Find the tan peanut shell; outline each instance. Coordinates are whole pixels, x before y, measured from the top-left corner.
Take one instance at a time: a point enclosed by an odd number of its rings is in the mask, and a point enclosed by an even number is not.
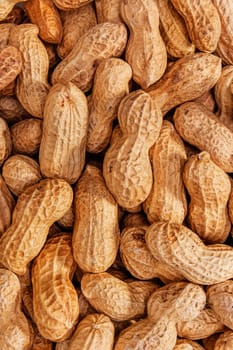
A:
[[[53,1],[58,8],[62,10],[66,10],[75,9],[85,5],[92,1],[93,0],[53,0]]]
[[[8,14],[3,21],[0,21],[0,22],[5,23],[22,24],[25,19],[25,13],[23,9],[23,8],[22,4],[21,7],[15,6]]]
[[[194,53],[196,54],[191,54],[177,60],[163,76],[160,81],[151,86],[148,90],[150,95],[156,102],[162,111],[162,114],[164,115],[170,110],[180,104],[194,99],[199,97],[209,90],[215,85],[221,74],[221,59],[213,54],[203,53]],[[193,78],[193,72],[196,72],[194,80]]]
[[[211,286],[208,287],[207,292],[207,300],[209,305],[213,310],[217,316],[220,321],[229,328],[233,330],[233,314],[232,310],[233,304],[233,281],[231,280],[229,281],[225,281],[221,283]]]
[[[96,70],[93,87],[92,94],[89,101],[89,122],[87,138],[87,151],[91,153],[98,153],[104,150],[108,144],[110,140],[112,132],[112,125],[113,121],[117,116],[117,111],[121,101],[129,92],[129,82],[132,77],[132,70],[129,64],[118,58],[109,58],[101,61]]]
[[[191,156],[186,163],[184,168],[183,177],[185,186],[188,191],[191,200],[189,204],[188,221],[190,228],[195,232],[205,241],[213,243],[222,243],[226,240],[231,228],[231,223],[229,218],[227,205],[231,191],[231,184],[230,179],[227,174],[212,161],[209,153],[204,151],[196,155]]]
[[[72,228],[74,224],[74,209],[73,204],[63,216],[57,223],[63,228],[68,229]]]
[[[11,31],[15,26],[15,24],[11,23],[0,23],[0,50],[2,50],[6,48],[9,44],[9,40]]]
[[[2,21],[6,18],[13,8],[19,1],[17,0],[2,0],[0,4],[0,21]],[[19,0],[21,1],[20,2],[24,2],[28,0]]]
[[[32,155],[38,152],[41,141],[42,135],[42,122],[40,119],[32,118],[28,118],[30,119],[25,119],[13,125],[10,130],[11,131],[11,135],[14,152],[18,153],[22,153],[28,155]]]
[[[42,178],[39,165],[36,161],[29,157],[22,155],[17,155],[17,154],[8,158],[5,162],[2,168],[2,174],[5,181],[12,193],[18,196],[29,186],[39,182]]]
[[[141,86],[142,89],[146,89],[160,79],[164,73],[167,65],[167,55],[166,48],[159,31],[159,12],[155,1],[151,0],[126,0],[121,2],[120,12],[121,10],[121,16],[128,27],[130,31],[130,35],[126,49],[125,58],[132,68],[134,81]]]
[[[220,122],[217,117],[204,106],[194,102],[187,102],[176,109],[173,119],[177,130],[180,135],[184,140],[193,145],[202,151],[207,151],[210,155],[211,159],[222,169],[226,172],[233,172],[233,132]]]
[[[212,0],[212,1],[218,12],[221,22],[221,33],[220,37],[218,41],[216,53],[220,56],[225,64],[229,64],[233,65],[233,48],[232,44],[233,26],[233,4],[231,0]]]
[[[0,220],[0,234],[1,234],[10,226],[12,217],[12,213],[15,203],[14,199],[5,182],[1,175],[0,176],[0,213],[1,211]]]
[[[122,133],[121,137],[117,137],[116,142],[112,143],[105,155],[103,166],[103,172],[106,183],[109,189],[112,193],[119,204],[127,210],[136,207],[144,201],[149,195],[152,185],[152,171],[148,153],[150,148],[156,141],[159,135],[162,123],[162,116],[160,110],[147,93],[141,90],[136,90],[125,97],[121,102],[118,111],[118,119],[120,127]]]
[[[163,39],[166,46],[167,51],[169,55],[175,58],[180,58],[186,55],[193,53],[195,50],[195,46],[190,41],[185,23],[183,19],[180,15],[175,9],[171,2],[168,0],[158,0],[156,1],[159,11],[160,27],[161,35]]]
[[[215,99],[213,95],[211,90],[208,91],[199,97],[193,100],[195,102],[203,104],[206,108],[212,112],[216,111],[215,110]]]
[[[24,350],[31,349],[32,341],[32,332],[31,327],[28,321],[24,315],[21,310],[21,290],[20,283],[16,275],[12,272],[6,269],[1,268],[0,271],[0,317],[1,327],[0,338],[1,350]]]
[[[105,58],[121,56],[126,45],[127,37],[127,32],[125,26],[121,23],[114,24],[116,23],[105,22],[107,23],[98,24],[90,29],[83,35],[78,40],[69,54],[58,64],[53,73],[52,78],[53,85],[54,84],[59,82],[64,84],[70,81],[72,82],[84,92],[88,91],[91,87],[97,65],[97,62]]]
[[[91,314],[95,313],[95,309],[92,307],[88,301],[84,296],[82,292],[80,287],[76,289],[78,295],[79,309],[79,321],[81,320],[88,315]]]
[[[176,345],[173,350],[205,350],[200,344],[191,340],[185,339],[178,339]]]
[[[16,98],[12,96],[0,96],[0,116],[5,119],[8,123],[17,122],[23,119],[23,117],[27,115],[27,113]]]
[[[40,146],[39,159],[41,171],[44,176],[52,178],[62,178],[71,183],[76,182],[81,173],[85,163],[86,139],[87,135],[88,117],[88,110],[86,97],[81,90],[68,81],[66,84],[55,84],[50,90],[45,102],[42,138]]]
[[[0,263],[19,275],[23,275],[26,271],[27,265],[32,259],[38,255],[44,244],[48,234],[49,228],[53,223],[62,217],[71,205],[73,197],[73,193],[71,188],[68,183],[61,179],[45,179],[36,184],[29,187],[19,196],[17,203],[14,209],[11,225],[0,238]]]
[[[89,3],[77,9],[70,10],[66,11],[61,11],[61,17],[63,25],[63,34],[61,43],[57,47],[57,53],[61,58],[65,58],[69,54],[76,43],[80,38],[83,35],[91,28],[97,24],[96,15],[94,10],[93,3]]]
[[[156,222],[149,227],[145,236],[147,245],[154,257],[159,260],[169,265],[175,269],[185,277],[189,281],[200,284],[209,285],[221,282],[233,278],[233,248],[227,245],[221,244],[206,246],[196,233],[192,231],[185,226],[167,222]]]
[[[69,346],[69,350],[94,350],[98,349],[111,350],[113,349],[114,337],[114,326],[110,318],[102,314],[92,313],[94,314],[87,315],[78,325],[75,331],[70,340]]]
[[[48,77],[49,61],[47,52],[42,42],[38,37],[39,29],[35,24],[26,23],[28,24],[22,24],[14,27],[11,31],[9,43],[19,49],[23,58],[23,66],[21,72],[18,77],[17,82],[16,91],[17,97],[22,105],[28,113],[35,117],[42,118],[45,99],[49,90]]]
[[[143,212],[138,212],[140,213],[127,213],[126,216],[124,216],[121,222],[121,225],[122,229],[126,228],[143,226],[147,226],[148,224],[147,218]]]
[[[84,296],[89,302],[98,312],[103,313],[110,317],[111,319],[120,321],[127,320],[142,316],[145,314],[146,303],[150,295],[157,287],[157,285],[151,282],[138,281],[127,283],[117,278],[106,272],[102,273],[94,274],[84,274],[84,275],[81,281],[81,289]]]
[[[62,36],[62,24],[59,13],[54,4],[52,0],[31,0],[26,3],[24,7],[27,13],[32,24],[36,24],[39,29],[39,35],[41,39],[48,43],[57,44],[61,42]]]
[[[106,271],[111,266],[115,259],[117,254],[119,242],[118,211],[118,206],[105,184],[101,170],[95,166],[88,164],[77,184],[74,202],[75,220],[72,241],[73,251],[74,257],[78,265],[83,271],[97,273]]]
[[[118,22],[122,22],[122,19],[120,14],[120,10],[121,0],[95,0],[96,13],[97,15],[98,23],[109,22],[117,23]]]
[[[209,52],[213,52],[217,48],[217,44],[221,33],[221,22],[216,8],[213,4],[211,0],[205,0],[193,2],[192,0],[171,0],[176,9],[181,15],[184,19],[186,24],[189,35],[193,43],[200,51]]]
[[[67,339],[71,334],[77,321],[79,312],[78,295],[71,281],[76,265],[72,253],[71,235],[67,234],[61,234],[56,237],[51,238],[46,244],[34,262],[32,270],[33,298],[33,303],[34,319],[41,335],[50,340],[55,342]]]
[[[225,66],[222,70],[222,72],[220,77],[216,84],[214,89],[215,97],[216,102],[218,106],[217,116],[218,116],[220,121],[226,125],[232,132],[233,130],[233,95],[231,89],[231,85],[233,81],[233,66],[229,65],[230,66]]]
[[[183,321],[178,321],[177,326],[177,332],[179,337],[183,337],[189,339],[196,340],[206,338],[217,332],[224,330],[224,326],[223,324],[215,313],[211,308],[204,308],[197,317],[191,320]]]
[[[8,158],[11,153],[12,149],[12,143],[10,131],[7,124],[5,120],[0,117],[0,165],[2,165],[4,161]]]
[[[16,48],[12,46],[7,46],[7,47],[0,51],[0,90],[2,90],[15,80],[22,68],[22,60],[20,51]]]
[[[214,350],[231,350],[233,347],[233,332],[229,330],[221,334],[217,340],[214,347]]]
[[[153,183],[151,191],[145,202],[143,204],[143,208],[147,216],[148,221],[151,223],[157,221],[171,221],[182,225],[187,212],[187,203],[185,191],[182,179],[182,173],[185,162],[187,158],[184,144],[182,140],[172,124],[168,121],[164,121],[160,133],[159,138],[150,150],[152,167],[153,169]]]
[[[121,232],[120,251],[122,261],[124,265],[131,274],[136,278],[142,280],[148,280],[154,278],[159,278],[166,283],[169,282],[183,279],[182,275],[181,275],[167,265],[160,262],[154,258],[148,248],[147,248],[145,240],[146,226],[130,226],[132,227],[127,227]]]
[[[228,204],[228,209],[231,222],[232,224],[233,222],[233,184],[231,181],[232,187],[232,188]]]

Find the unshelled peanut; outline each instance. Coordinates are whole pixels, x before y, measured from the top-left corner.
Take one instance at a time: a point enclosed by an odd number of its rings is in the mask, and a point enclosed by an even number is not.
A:
[[[1,214],[0,219],[0,234],[1,234],[10,226],[11,222],[12,213],[15,203],[14,199],[5,182],[1,175],[0,176],[0,210]]]
[[[7,47],[3,49],[0,53],[0,90],[2,90],[5,88],[16,79],[17,75],[21,72],[22,66],[22,60],[20,52],[18,49],[12,46],[7,46]]]
[[[4,161],[8,158],[11,153],[12,149],[12,143],[10,131],[8,127],[8,125],[5,120],[0,117],[0,165],[2,165]]]

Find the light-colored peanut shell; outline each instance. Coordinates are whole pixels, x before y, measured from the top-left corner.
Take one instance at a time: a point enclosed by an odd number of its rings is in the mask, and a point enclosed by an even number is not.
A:
[[[13,125],[10,130],[11,131],[11,135],[13,147],[15,153],[22,153],[28,155],[32,155],[38,152],[41,141],[42,135],[42,122],[40,119],[32,118],[28,118],[30,119],[25,119]]]
[[[83,294],[94,308],[99,312],[105,314],[114,320],[122,321],[123,320],[127,320],[142,316],[145,314],[146,303],[150,295],[157,287],[157,285],[151,282],[138,281],[127,283],[117,278],[106,272],[102,273],[94,274],[84,274],[84,275],[81,281],[81,289]]]
[[[228,245],[220,244],[213,244],[209,246],[205,245],[198,235],[186,227],[182,225],[166,222],[156,222],[149,227],[145,236],[147,245],[154,257],[159,260],[169,265],[182,274],[188,280],[194,283],[209,285],[221,282],[233,278],[233,248]]]
[[[164,73],[167,65],[167,55],[166,48],[159,31],[159,12],[155,0],[126,0],[121,2],[121,16],[128,27],[130,31],[130,34],[126,49],[125,58],[132,68],[134,81],[141,86],[142,89],[146,89],[160,79]]]
[[[143,204],[143,208],[147,216],[148,221],[151,223],[157,221],[170,221],[182,224],[187,212],[187,203],[185,191],[182,179],[182,173],[185,162],[187,158],[184,144],[182,140],[172,124],[168,121],[164,121],[160,133],[159,138],[150,150],[151,159],[153,171],[153,183],[151,191],[145,202]]]
[[[150,95],[156,102],[162,111],[162,114],[164,115],[170,110],[180,104],[194,99],[199,97],[212,88],[216,83],[220,76],[222,67],[220,58],[212,54],[204,53],[194,53],[196,54],[191,54],[177,60],[167,71],[160,80],[160,81],[151,86],[148,90]],[[195,71],[195,79],[192,77]]]
[[[163,39],[166,46],[167,52],[168,50],[169,55],[175,58],[179,58],[192,53],[195,51],[195,46],[191,42],[189,38],[186,26],[183,19],[180,15],[175,9],[171,2],[168,0],[158,0],[156,1],[159,11],[160,27],[161,35]]]
[[[222,333],[217,340],[214,347],[214,350],[231,350],[233,347],[233,332],[231,331],[227,331],[223,333]]]
[[[217,48],[217,44],[221,33],[221,22],[216,8],[213,4],[211,0],[194,1],[190,0],[171,0],[176,9],[181,15],[184,18],[189,35],[193,43],[199,51],[208,52],[213,52]]]
[[[147,198],[151,190],[152,184],[152,171],[149,156],[149,149],[156,141],[159,136],[162,123],[162,115],[156,104],[155,105],[148,94],[141,90],[136,90],[125,97],[121,102],[118,111],[118,119],[120,127],[122,133],[121,137],[117,137],[115,142],[113,142],[105,154],[103,166],[103,172],[106,183],[109,189],[119,204],[126,209],[135,208]]]
[[[14,81],[20,72],[22,68],[22,60],[20,51],[16,48],[12,46],[7,46],[7,47],[0,51],[0,90],[2,90],[7,87],[10,83],[14,82]]]
[[[9,44],[9,40],[11,31],[15,26],[15,24],[11,23],[1,23],[0,26],[0,50],[2,50],[8,46]]]
[[[75,270],[76,265],[72,253],[71,236],[68,234],[61,234],[50,239],[46,244],[34,262],[32,270],[33,300],[34,319],[41,335],[50,340],[55,342],[67,339],[71,334],[77,321],[79,312],[78,295],[71,281]]]
[[[2,174],[5,181],[12,193],[18,196],[29,186],[39,182],[42,178],[39,165],[36,161],[29,157],[22,155],[13,155],[6,160],[2,168]]]
[[[37,25],[39,29],[39,35],[41,39],[48,43],[57,44],[61,42],[62,36],[62,24],[59,13],[54,4],[52,0],[31,0],[26,3],[24,7],[31,22],[32,23]]]
[[[120,14],[120,10],[121,0],[95,0],[96,13],[97,15],[98,23],[108,22],[119,23],[117,22],[122,22],[122,19]]]
[[[87,315],[78,325],[75,331],[70,340],[69,346],[69,350],[98,350],[96,349],[112,350],[114,341],[114,326],[110,318],[102,314],[92,313],[94,314]]]
[[[98,24],[90,29],[83,35],[78,40],[69,54],[56,67],[52,75],[52,83],[54,84],[59,82],[65,84],[69,81],[73,82],[78,87],[84,92],[88,91],[91,87],[97,65],[97,62],[105,58],[114,57],[119,57],[123,52],[126,45],[127,37],[127,31],[125,27],[122,23],[116,23],[105,22],[107,23]]]
[[[65,10],[76,9],[87,4],[94,0],[53,0],[53,1],[58,8],[62,10]]]
[[[0,213],[1,211],[0,220],[0,234],[1,234],[10,226],[12,217],[12,213],[15,203],[14,199],[5,182],[1,175],[0,176]]]
[[[200,236],[205,241],[212,243],[223,243],[227,238],[231,228],[231,223],[229,218],[227,205],[231,190],[231,184],[230,179],[227,174],[212,161],[208,152],[202,152],[198,154],[191,156],[186,163],[184,169],[183,178],[185,186],[188,191],[191,200],[189,204],[188,221],[190,228]]]
[[[178,339],[176,345],[173,350],[205,350],[199,343],[186,339]]]
[[[88,114],[87,99],[81,90],[68,81],[66,84],[56,84],[51,88],[46,100],[43,116],[44,116],[42,137],[40,146],[39,157],[40,166],[42,174],[46,177],[55,178],[62,178],[71,183],[76,182],[81,173],[85,163],[85,156],[88,121]]]
[[[71,206],[73,195],[72,189],[68,183],[61,179],[45,179],[36,184],[29,187],[19,196],[18,200],[13,212],[12,221],[11,225],[5,232],[0,239],[0,263],[19,275],[23,275],[26,271],[29,262],[38,255],[44,244],[48,234],[49,228],[54,222],[60,219]]]
[[[67,11],[60,11],[63,25],[63,34],[61,43],[57,47],[57,53],[61,58],[65,58],[69,54],[76,43],[80,38],[83,35],[91,28],[97,24],[96,15],[94,10],[93,3],[89,3],[79,8]]]
[[[193,145],[202,151],[207,151],[210,155],[211,159],[222,169],[226,172],[233,172],[233,132],[227,128],[224,124],[220,122],[218,118],[203,105],[193,102],[187,102],[176,109],[173,119],[177,130],[180,135],[184,140]]]
[[[97,273],[106,271],[112,264],[116,257],[118,249],[119,241],[118,212],[118,206],[105,184],[101,170],[95,166],[88,164],[77,184],[74,203],[75,219],[72,241],[73,251],[74,257],[78,265],[83,271],[88,272]]]
[[[0,165],[2,165],[4,161],[8,158],[11,153],[12,149],[12,143],[10,131],[6,122],[4,119],[0,118]]]
[[[35,24],[28,23],[26,24],[22,24],[14,27],[11,31],[9,43],[20,50],[23,60],[23,64],[21,72],[18,77],[17,81],[16,90],[17,97],[22,105],[28,113],[35,117],[42,118],[45,99],[49,89],[48,78],[49,60],[47,52],[42,42],[38,37],[39,29]]]

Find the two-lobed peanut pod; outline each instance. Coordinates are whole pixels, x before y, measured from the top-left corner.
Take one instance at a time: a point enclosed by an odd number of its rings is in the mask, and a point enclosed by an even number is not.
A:
[[[55,84],[51,89],[47,97],[45,102],[42,138],[40,146],[39,156],[39,160],[42,174],[47,177],[54,178],[62,178],[71,183],[76,182],[81,173],[85,163],[85,156],[88,121],[88,114],[87,99],[83,92],[72,83],[68,82],[65,84]]]
[[[33,263],[32,274],[33,296],[33,306],[34,320],[42,336],[53,341],[61,341],[68,338],[71,334],[77,321],[79,313],[78,295],[71,281],[75,270],[76,265],[72,253],[71,234],[61,234],[48,240],[44,247]]]
[[[105,155],[103,166],[103,172],[106,183],[109,189],[116,199],[119,205],[127,209],[135,208],[147,198],[151,190],[152,184],[152,171],[149,156],[149,149],[156,141],[159,135],[162,123],[162,116],[160,110],[147,93],[141,90],[137,90],[126,96],[121,102],[118,111],[118,118],[120,127],[122,134],[112,143]]]
[[[72,204],[73,194],[72,189],[68,183],[61,179],[45,179],[36,184],[29,187],[19,196],[18,200],[13,212],[12,223],[0,238],[0,263],[17,274],[22,275],[26,272],[28,263],[34,259],[38,255],[46,240],[49,231],[49,227],[63,216]]]
[[[95,273],[104,272],[111,266],[115,259],[117,254],[119,242],[118,209],[118,205],[106,186],[101,170],[94,165],[88,164],[83,173],[76,186],[74,203],[75,219],[73,235],[72,241],[74,257],[79,266],[83,271]]]

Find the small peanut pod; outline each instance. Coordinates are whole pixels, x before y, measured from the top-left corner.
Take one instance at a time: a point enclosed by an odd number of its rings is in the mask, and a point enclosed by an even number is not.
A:
[[[122,22],[120,11],[121,0],[95,0],[96,11],[97,15],[98,23],[109,22],[117,23],[118,22]]]
[[[183,19],[180,15],[175,9],[171,2],[168,0],[157,0],[156,2],[159,10],[160,26],[161,35],[164,41],[167,50],[170,55],[175,58],[179,58],[194,52],[195,51],[195,47],[190,41],[186,27]]]
[[[86,139],[87,135],[88,119],[88,113],[87,100],[82,91],[73,84],[69,82],[65,84],[57,84],[52,87],[46,99],[44,111],[43,131],[39,155],[40,166],[42,174],[47,177],[54,178],[62,178],[71,183],[76,182],[81,173],[85,163]]]
[[[53,0],[53,1],[58,8],[62,10],[65,10],[76,9],[87,4],[93,0]]]
[[[114,326],[111,320],[106,316],[102,314],[92,313],[94,314],[87,315],[78,325],[75,331],[70,340],[69,346],[68,350],[94,350],[98,349],[111,350],[113,349],[114,337]]]
[[[232,309],[233,307],[233,281],[227,281],[208,287],[207,292],[207,300],[209,305],[214,311],[220,321],[225,325],[231,329],[233,329],[233,313]]]
[[[32,155],[38,152],[41,141],[42,135],[42,121],[38,119],[32,118],[28,118],[30,119],[25,119],[13,125],[10,130],[11,131],[11,135],[14,152],[19,153],[27,154],[28,155]]]
[[[188,280],[194,283],[209,285],[227,280],[233,278],[233,248],[227,245],[221,244],[206,246],[198,236],[198,235],[186,227],[181,225],[167,222],[158,222],[151,225],[147,230],[145,238],[148,247],[155,258],[169,265],[180,273]]]
[[[57,47],[57,53],[61,58],[65,58],[69,54],[76,43],[80,38],[83,35],[91,28],[97,24],[96,16],[93,5],[91,3],[80,7],[80,8],[68,11],[61,11],[61,19],[63,23],[63,34],[61,43]]]
[[[124,96],[129,93],[129,82],[132,77],[132,71],[130,66],[126,62],[121,59],[115,58],[108,58],[110,59],[103,60],[96,69],[92,94],[89,103],[89,124],[87,138],[87,151],[91,153],[97,153],[103,151],[109,143],[111,137],[113,120],[117,117],[117,111],[120,103]]]
[[[48,81],[47,82],[48,77],[49,61],[47,52],[44,46],[38,37],[39,29],[36,25],[27,23],[16,26],[11,30],[10,40],[9,43],[19,49],[23,58],[23,66],[17,80],[16,91],[17,97],[22,105],[28,113],[35,117],[42,118],[44,105],[49,88]]]
[[[151,86],[148,90],[150,95],[156,102],[162,111],[163,116],[170,110],[180,104],[194,99],[199,97],[212,88],[216,83],[220,76],[222,68],[220,58],[214,55],[206,53],[197,53],[188,55],[176,61],[160,80],[160,81]],[[196,72],[194,80],[194,72]]]
[[[74,257],[78,265],[83,271],[88,272],[97,273],[106,271],[112,264],[116,257],[118,249],[119,241],[118,212],[118,206],[116,202],[106,186],[100,169],[92,165],[87,165],[83,174],[77,184],[75,196],[75,220],[72,243]]]
[[[121,16],[129,28],[130,34],[126,50],[126,60],[132,68],[134,81],[138,83],[144,90],[160,79],[166,69],[167,63],[167,55],[166,48],[159,31],[159,15],[158,8],[155,1],[151,0],[126,0],[121,2]]]
[[[105,22],[107,23],[98,24],[90,29],[83,35],[79,39],[71,51],[54,70],[52,77],[53,84],[57,83],[61,83],[65,84],[69,81],[73,82],[78,87],[85,92],[91,88],[97,64],[101,60],[105,58],[122,56],[127,40],[127,31],[124,25],[121,23],[113,24],[115,23]]]
[[[233,348],[233,332],[231,331],[227,331],[223,333],[222,333],[217,340],[214,347],[214,350],[232,350]]]
[[[6,0],[2,0],[0,4],[0,21],[2,21],[6,18],[13,8],[19,1],[19,0]],[[20,0],[21,3],[22,2],[28,1],[26,0]]]
[[[26,350],[31,349],[32,341],[32,335],[31,328],[28,321],[24,315],[21,310],[21,288],[19,280],[16,275],[12,272],[6,269],[1,268],[0,271],[0,321],[1,325],[0,338],[1,350]]]
[[[199,343],[186,339],[178,339],[176,345],[173,350],[205,350]]]
[[[221,31],[221,22],[216,8],[213,4],[211,0],[194,1],[188,0],[171,0],[176,9],[181,15],[184,18],[190,38],[196,47],[201,51],[208,52],[212,52],[216,50],[218,41],[220,37]]]
[[[7,47],[3,49],[0,53],[0,90],[4,89],[6,87],[16,79],[22,68],[22,60],[20,51],[16,48],[12,46],[7,46]]]
[[[176,109],[174,116],[174,120],[175,126],[178,132],[183,139],[192,145],[193,145],[202,151],[207,151],[210,155],[212,160],[222,169],[226,172],[233,172],[233,132],[220,122],[217,117],[204,106],[194,102],[187,102]]]
[[[153,171],[153,183],[151,191],[145,202],[143,204],[143,208],[147,216],[148,221],[151,223],[157,221],[171,221],[182,225],[187,212],[187,202],[182,177],[182,173],[185,162],[187,158],[184,144],[182,140],[172,124],[168,121],[164,121],[162,125],[161,131],[158,139],[150,150],[151,154],[151,159]]]
[[[216,101],[218,106],[217,116],[218,116],[220,121],[226,125],[227,127],[233,131],[233,95],[231,89],[231,85],[233,82],[233,66],[228,65],[230,66],[226,66],[222,69],[222,73],[214,88],[215,96]]]
[[[0,234],[1,234],[10,226],[12,217],[12,213],[15,203],[14,199],[6,184],[1,175],[0,176],[0,213],[1,211],[0,220]]]
[[[224,326],[223,324],[219,319],[213,310],[209,308],[206,308],[202,310],[198,316],[191,320],[183,321],[178,321],[177,326],[177,332],[179,337],[183,337],[189,339],[195,340],[202,339],[208,337],[217,332],[220,332],[224,330]]]
[[[11,23],[1,23],[0,26],[0,50],[2,50],[6,48],[9,44],[9,40],[11,31],[15,26],[15,24]]]
[[[191,156],[185,165],[183,174],[183,178],[186,189],[187,189],[191,199],[189,206],[188,217],[188,222],[191,229],[195,232],[205,241],[213,243],[223,243],[227,238],[231,228],[231,223],[229,218],[227,205],[231,191],[231,184],[230,179],[227,174],[212,161],[208,152],[202,152],[198,154]]]
[[[222,59],[224,63],[233,65],[233,48],[232,44],[233,26],[233,2],[230,0],[212,0],[212,1],[214,5],[217,9],[221,22],[221,28],[222,28],[220,37],[218,43],[216,52]]]
[[[3,166],[2,171],[2,175],[7,185],[13,194],[18,196],[29,186],[39,182],[42,178],[40,171],[39,165],[36,161],[29,157],[22,155],[13,155],[6,160]]]
[[[38,255],[44,244],[48,234],[49,228],[54,222],[60,219],[71,206],[73,195],[72,189],[68,183],[61,179],[45,179],[36,184],[29,187],[19,196],[18,200],[13,212],[12,223],[10,227],[5,232],[0,239],[0,263],[19,275],[23,275],[26,271],[29,262]]]
[[[75,270],[76,265],[72,253],[71,234],[61,234],[48,240],[44,247],[34,262],[32,270],[33,302],[34,320],[41,335],[46,338],[55,342],[67,339],[71,334],[77,321],[79,313],[78,295],[71,281]]]
[[[152,184],[152,171],[149,156],[149,149],[158,139],[162,123],[162,116],[160,111],[148,94],[141,90],[136,90],[125,97],[121,102],[118,111],[118,118],[120,127],[122,132],[122,136],[117,138],[117,142],[112,143],[105,155],[103,168],[103,172],[107,186],[116,199],[119,205],[127,209],[136,207],[144,201],[148,196],[151,190]]]
[[[4,161],[8,158],[12,150],[12,144],[10,131],[6,122],[4,119],[0,118],[0,167]]]
[[[12,96],[1,96],[0,99],[0,113],[1,117],[5,119],[9,124],[13,122],[17,122],[23,119],[23,117],[27,115],[27,113],[23,108],[19,102],[18,99]]]
[[[120,321],[127,320],[142,316],[145,314],[146,302],[150,295],[158,286],[153,283],[140,281],[127,283],[117,278],[106,272],[102,273],[94,274],[84,274],[84,275],[81,281],[81,285],[82,293],[89,302],[98,312],[103,313],[110,317],[111,319]]]
[[[36,24],[39,28],[39,35],[41,39],[48,43],[57,44],[61,42],[62,36],[62,24],[59,13],[54,4],[52,0],[30,0],[25,4],[24,8],[25,8],[31,22],[31,23]]]
[[[154,278],[160,278],[165,283],[178,280],[182,280],[183,276],[179,274],[169,266],[165,264],[161,263],[156,259],[153,256],[147,247],[145,240],[146,226],[132,226],[124,229],[121,234],[120,250],[121,258],[123,263],[127,269],[134,277],[142,280],[146,280]]]

